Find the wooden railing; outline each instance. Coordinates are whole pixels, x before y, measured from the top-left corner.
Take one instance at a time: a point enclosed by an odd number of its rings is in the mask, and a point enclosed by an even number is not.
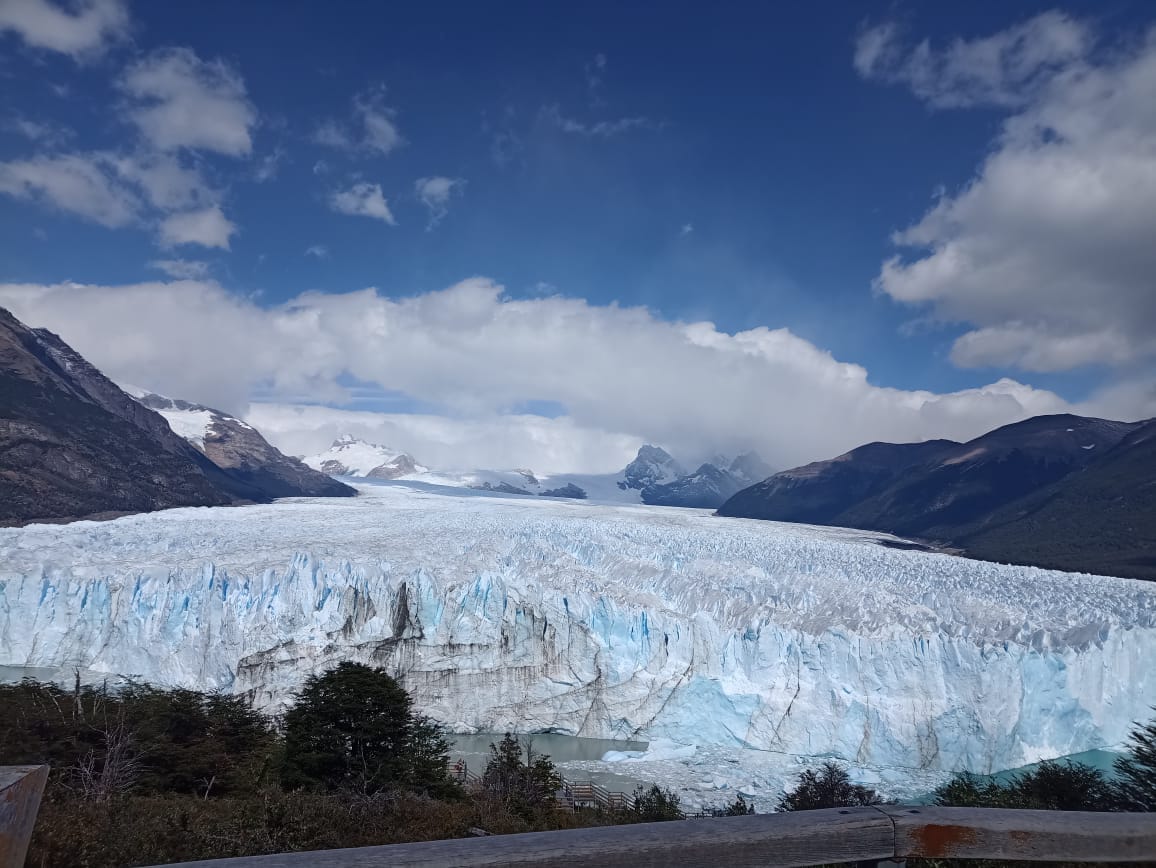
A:
[[[16,766],[12,767],[0,767],[0,868],[19,868],[24,862],[40,802],[47,779],[48,766]]]
[[[590,780],[572,780],[560,775],[561,787],[555,796],[559,807],[565,809],[598,808],[611,811],[626,811],[634,808],[634,799],[621,792],[611,790]],[[468,790],[480,790],[484,786],[482,778],[470,770],[467,763],[463,760],[448,765],[450,777]]]
[[[781,868],[837,863],[897,863],[909,858],[991,859],[1048,862],[1156,862],[1156,813],[1098,813],[931,807],[879,806],[675,821],[336,850],[289,853],[185,863],[185,868],[349,868],[525,866],[544,868],[648,868],[671,865],[687,868]],[[22,864],[47,774],[46,766],[0,768],[0,868],[18,868]]]
[[[911,858],[1003,859],[1048,862],[1156,862],[1156,814],[1094,813],[927,807],[878,806],[653,823],[264,856],[183,863],[183,868],[410,868],[479,868],[483,866],[537,866],[541,868],[757,868],[778,868],[852,862],[895,863]]]

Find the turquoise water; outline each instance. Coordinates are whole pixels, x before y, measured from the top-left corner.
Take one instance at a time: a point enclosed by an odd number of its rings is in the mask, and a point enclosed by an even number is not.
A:
[[[629,794],[644,781],[628,776],[609,772],[581,770],[568,771],[563,764],[578,761],[598,761],[607,751],[646,750],[647,742],[585,738],[554,734],[520,734],[523,748],[529,741],[534,754],[549,756],[566,778],[573,780],[592,780],[610,790]],[[490,755],[490,745],[501,742],[503,734],[482,733],[465,735],[451,735],[451,762],[463,761],[472,774],[482,775]]]
[[[1113,762],[1121,753],[1099,749],[1095,749],[1057,758],[1053,761],[1061,763],[1069,761],[1090,766],[1102,772],[1109,778],[1114,777],[1113,768]],[[1017,775],[1039,769],[1040,763],[1034,763],[1025,766],[998,772],[991,775],[979,775],[980,779],[988,779],[1003,783],[1008,783]],[[934,793],[925,793],[913,798],[904,799],[904,803],[917,804],[930,804]]]
[[[1113,763],[1120,753],[1098,749],[1079,753],[1059,758],[1057,762],[1069,761],[1090,766],[1102,772],[1109,777],[1113,777]],[[1015,774],[1033,771],[1039,767],[1039,762],[1022,767],[994,773],[991,778],[1000,782],[1008,782]]]

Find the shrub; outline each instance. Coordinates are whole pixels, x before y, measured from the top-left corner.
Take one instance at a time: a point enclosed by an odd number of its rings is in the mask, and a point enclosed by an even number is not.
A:
[[[680,806],[680,798],[671,790],[652,785],[649,789],[639,786],[634,793],[634,802],[633,809],[628,812],[628,818],[633,822],[651,822],[677,820],[684,819]]]
[[[1129,748],[1126,754],[1115,761],[1114,769],[1119,779],[1116,787],[1117,797],[1125,810],[1136,811],[1156,811],[1156,719],[1145,725],[1138,725],[1131,734]]]
[[[934,792],[934,803],[943,806],[1082,811],[1105,811],[1114,808],[1116,798],[1111,785],[1100,771],[1081,763],[1044,761],[1035,770],[1014,775],[1008,782],[999,782],[969,774],[960,774]]]
[[[851,783],[848,773],[843,767],[831,760],[823,763],[818,772],[808,769],[802,773],[794,790],[785,793],[776,806],[778,811],[793,811],[825,808],[865,806],[878,804],[882,801],[872,789]]]

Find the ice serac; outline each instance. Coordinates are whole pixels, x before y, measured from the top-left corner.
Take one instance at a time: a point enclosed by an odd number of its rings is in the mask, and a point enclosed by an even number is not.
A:
[[[460,731],[548,731],[598,737],[666,738],[681,744],[744,746],[791,755],[841,757],[864,767],[989,771],[1119,743],[1156,702],[1156,586],[1142,582],[1052,572],[886,548],[869,533],[714,518],[689,511],[473,494],[442,496],[394,484],[363,487],[359,499],[285,502],[242,509],[178,510],[99,523],[0,529],[0,664],[131,674],[154,681],[247,693],[264,709],[282,709],[305,676],[350,659],[385,666],[402,678],[422,710]]]

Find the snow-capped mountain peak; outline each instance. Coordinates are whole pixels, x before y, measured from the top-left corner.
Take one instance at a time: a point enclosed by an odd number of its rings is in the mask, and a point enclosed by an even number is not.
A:
[[[427,472],[428,468],[417,463],[413,456],[381,445],[367,442],[347,433],[335,439],[329,449],[319,454],[304,459],[306,464],[316,470],[333,476],[364,477],[383,479],[394,479],[416,473]]]
[[[173,432],[191,444],[214,464],[256,491],[272,497],[297,496],[348,496],[354,493],[353,489],[314,471],[296,459],[285,455],[270,443],[250,424],[225,412],[203,405],[154,393],[135,386],[121,385],[122,389],[138,403],[162,416]]]
[[[685,475],[685,471],[673,457],[663,448],[647,444],[640,448],[635,459],[625,468],[623,480],[618,483],[620,489],[643,489],[650,486],[671,482]]]

